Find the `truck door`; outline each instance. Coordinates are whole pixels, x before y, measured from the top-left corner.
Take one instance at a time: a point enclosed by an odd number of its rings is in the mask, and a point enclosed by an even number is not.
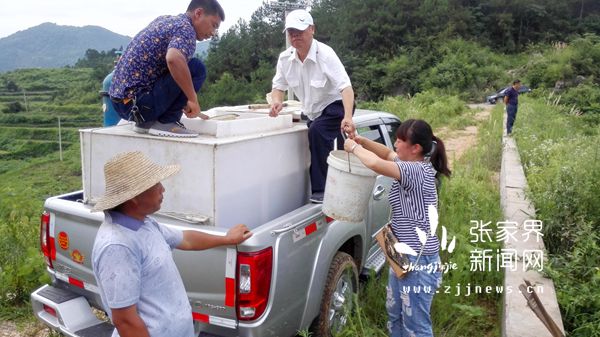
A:
[[[368,212],[366,219],[367,233],[371,236],[372,240],[371,245],[375,244],[374,234],[384,225],[388,222],[390,209],[388,199],[388,195],[393,179],[382,175],[378,175],[369,201]],[[379,118],[357,126],[357,133],[361,136],[385,145],[391,147],[387,133],[387,129],[382,124],[382,120]]]

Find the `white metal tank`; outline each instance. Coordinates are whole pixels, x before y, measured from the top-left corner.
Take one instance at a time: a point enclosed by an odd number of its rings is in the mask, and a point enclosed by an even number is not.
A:
[[[178,174],[164,181],[165,191],[161,212],[207,218],[205,224],[228,228],[241,222],[253,228],[302,206],[307,201],[309,155],[306,124],[293,124],[291,115],[281,115],[275,119],[264,114],[247,114],[243,119],[206,121],[181,119],[188,128],[200,131],[201,135],[196,138],[171,138],[133,133],[130,125],[121,125],[107,128],[85,129],[80,131],[81,143],[84,198],[92,203],[105,192],[103,165],[117,153],[140,150],[161,165],[177,163],[182,167]]]

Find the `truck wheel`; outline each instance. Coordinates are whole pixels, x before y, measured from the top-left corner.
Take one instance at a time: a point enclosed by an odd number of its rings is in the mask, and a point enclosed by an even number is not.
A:
[[[346,323],[349,316],[353,309],[353,295],[358,292],[358,275],[356,263],[351,256],[343,252],[337,252],[330,267],[327,278],[319,315],[315,323],[313,331],[315,336],[326,337],[331,337],[333,334],[341,332]]]

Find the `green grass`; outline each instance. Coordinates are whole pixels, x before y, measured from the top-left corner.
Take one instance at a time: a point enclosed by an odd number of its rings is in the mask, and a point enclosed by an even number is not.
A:
[[[0,112],[11,102],[20,102],[24,111],[12,113],[0,113],[0,257],[0,319],[15,319],[19,321],[31,320],[31,309],[28,303],[30,291],[49,281],[39,247],[39,218],[45,198],[81,189],[81,171],[78,128],[102,126],[101,102],[98,93],[102,83],[93,78],[93,69],[25,69],[0,74],[0,85],[12,81],[20,87],[17,92],[0,91]],[[59,160],[59,146],[58,123],[60,117],[61,139],[64,161]]]
[[[64,152],[64,160],[60,163],[57,152],[52,152],[41,157],[22,160],[11,160],[3,161],[0,176],[0,256],[4,256],[0,263],[0,318],[9,319],[28,319],[31,311],[28,301],[30,292],[40,285],[49,281],[43,260],[39,250],[39,215],[43,208],[43,202],[48,197],[76,190],[81,188],[80,154],[78,143]]]
[[[450,95],[444,94],[437,90],[430,90],[417,94],[413,98],[405,97],[387,97],[383,101],[374,103],[361,103],[361,108],[384,111],[396,114],[402,121],[411,118],[422,119],[428,122],[434,130],[443,126],[455,128],[462,127],[471,124],[473,111],[466,109],[466,103],[460,99],[455,95]]]
[[[543,221],[544,242],[550,254],[545,272],[553,279],[566,331],[572,336],[583,337],[600,336],[600,234],[600,194],[600,148],[600,115],[590,115],[576,116],[567,114],[571,109],[546,103],[544,99],[527,99],[520,107],[515,128],[515,134],[529,185],[529,195],[536,207],[537,218]]]
[[[449,272],[443,276],[443,284],[434,298],[432,309],[432,318],[435,336],[458,336],[463,337],[500,336],[501,315],[500,308],[502,293],[465,295],[466,288],[471,284],[472,292],[476,285],[497,287],[503,285],[503,274],[495,270],[471,272],[470,252],[475,249],[500,249],[500,244],[496,242],[486,243],[471,243],[470,228],[470,220],[482,220],[494,224],[504,218],[501,213],[497,178],[500,170],[501,155],[502,109],[495,109],[488,119],[478,123],[479,133],[477,146],[467,151],[459,161],[454,164],[452,178],[443,180],[440,196],[440,226],[445,226],[450,236],[457,236],[456,250],[451,254],[445,252],[441,254],[442,262],[455,263],[458,269]],[[347,327],[339,336],[387,336],[387,314],[385,308],[387,273],[378,278],[372,277],[362,288],[357,303],[358,309],[349,321]],[[452,116],[437,116],[432,124],[439,126],[445,125],[463,125],[455,121],[467,118],[474,113],[463,109],[463,113],[456,113]],[[386,110],[385,105],[393,104],[408,105],[402,107],[401,111],[411,111],[410,103],[397,98],[391,98],[383,102],[381,109]],[[401,118],[414,117],[408,114],[402,114]],[[423,112],[416,117],[423,117]]]
[[[501,286],[503,282],[503,274],[495,269],[488,271],[471,271],[471,252],[477,249],[491,249],[495,251],[500,248],[499,242],[471,243],[473,238],[470,234],[472,220],[495,223],[503,219],[500,205],[498,177],[502,151],[501,139],[502,125],[502,112],[496,108],[488,119],[480,123],[477,146],[466,152],[454,166],[453,178],[444,181],[440,195],[440,225],[445,225],[448,229],[449,234],[457,237],[457,249],[450,255],[442,253],[442,261],[454,262],[459,268],[444,275],[443,291],[451,290],[451,294],[438,294],[434,299],[432,316],[438,336],[499,336],[501,293],[465,295],[466,286]],[[455,295],[460,287],[462,295]]]
[[[74,128],[62,128],[61,133],[61,145],[59,142],[59,134],[57,128],[45,127],[38,127],[34,128],[28,127],[12,127],[0,126],[0,159],[2,162],[0,165],[0,173],[8,172],[12,167],[11,160],[28,160],[34,158],[43,157],[59,150],[62,144],[63,151],[68,149],[74,145],[78,146],[79,138],[78,130]]]

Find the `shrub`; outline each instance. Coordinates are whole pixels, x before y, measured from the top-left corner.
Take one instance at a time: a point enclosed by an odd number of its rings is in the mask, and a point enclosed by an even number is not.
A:
[[[20,91],[18,90],[20,89],[19,87],[14,81],[10,80],[8,80],[5,86],[7,91],[14,92]]]
[[[600,87],[598,84],[586,83],[577,86],[566,91],[562,96],[562,103],[568,107],[572,107],[582,113],[595,114],[600,114]]]
[[[483,47],[475,42],[471,42],[460,39],[451,40],[441,45],[437,50],[440,54],[438,62],[428,70],[421,73],[421,81],[425,90],[435,88],[442,89],[449,93],[457,94],[463,99],[479,99],[481,91],[502,85],[508,81],[507,77],[502,69],[506,61],[498,55],[493,53],[487,48]]]
[[[35,191],[28,189],[17,191],[11,188],[1,188],[2,200],[0,208],[0,250],[4,257],[0,265],[0,308],[8,308],[27,301],[31,290],[43,283],[45,283],[50,279],[44,274],[45,265],[37,247],[39,220],[35,215],[37,210],[31,197]],[[6,316],[10,312],[0,309],[0,316]]]
[[[1,110],[5,113],[17,113],[25,110],[25,109],[21,103],[17,101],[18,102],[11,102],[7,104],[5,108],[4,108]]]
[[[600,113],[600,87],[600,36],[589,34],[573,40],[569,46],[563,49],[548,48],[541,53],[533,54],[524,71],[526,81],[534,88],[539,87],[553,90],[558,82],[563,83],[556,88],[564,103],[582,113]]]
[[[218,106],[229,106],[239,104],[251,104],[255,97],[255,93],[249,90],[248,87],[247,81],[233,78],[233,76],[229,73],[224,73],[219,80],[214,83],[207,84],[201,91],[199,95],[199,100],[201,103],[201,108],[207,110],[210,108]]]
[[[443,93],[438,90],[430,90],[416,94],[413,98],[405,97],[387,97],[382,101],[375,103],[363,103],[359,106],[363,108],[389,112],[395,114],[402,120],[413,118],[424,119],[435,129],[449,124],[460,125],[470,116],[465,102],[460,99],[457,95],[450,95]]]

